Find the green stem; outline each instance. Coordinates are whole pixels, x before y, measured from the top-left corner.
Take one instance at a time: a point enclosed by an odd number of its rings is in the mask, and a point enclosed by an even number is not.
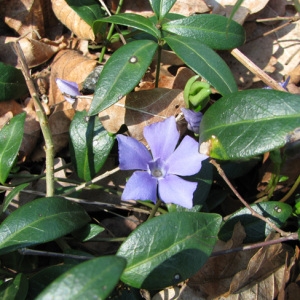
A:
[[[156,206],[155,205],[151,203],[144,201],[138,200],[136,201],[142,205],[146,206],[152,209]],[[157,211],[161,213],[162,214],[164,214],[169,213],[167,211],[160,207],[159,207]]]
[[[100,55],[99,59],[99,63],[101,63],[103,60],[105,53],[107,49],[106,43],[107,44],[111,38],[112,35],[115,28],[115,25],[112,23],[108,33],[107,36],[105,44],[102,49]],[[115,14],[119,14],[122,6],[123,4],[123,0],[120,0]]]
[[[292,195],[300,184],[300,175],[299,175],[292,187],[286,195],[281,199],[280,198],[280,202],[285,202],[288,198],[292,196]]]
[[[162,46],[160,45],[158,46],[157,59],[156,73],[155,84],[155,88],[158,88],[160,73],[161,56],[162,50]]]
[[[158,209],[161,204],[162,203],[160,199],[158,199],[149,216],[148,219],[149,220],[153,218],[158,210]]]
[[[30,75],[29,69],[26,63],[26,60],[22,50],[18,41],[13,44],[19,59],[22,68],[22,72],[26,81],[30,94],[34,102],[35,109],[41,129],[44,139],[45,143],[46,165],[46,196],[49,197],[54,196],[54,149],[51,131],[50,130],[49,123],[42,105],[40,101],[33,81]]]

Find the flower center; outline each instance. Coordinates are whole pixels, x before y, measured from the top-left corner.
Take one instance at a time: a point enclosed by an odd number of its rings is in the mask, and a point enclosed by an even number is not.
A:
[[[150,162],[149,162],[148,166],[148,170],[149,174],[157,179],[159,179],[164,178],[167,172],[165,165],[161,159],[159,158]]]

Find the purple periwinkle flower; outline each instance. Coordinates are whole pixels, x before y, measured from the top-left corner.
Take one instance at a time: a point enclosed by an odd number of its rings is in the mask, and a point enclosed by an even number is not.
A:
[[[120,170],[136,170],[127,182],[122,196],[122,200],[150,200],[155,203],[157,198],[166,203],[173,203],[188,208],[192,208],[193,204],[193,195],[198,183],[185,180],[178,176],[188,176],[196,173],[201,169],[202,161],[208,157],[198,152],[198,143],[191,137],[185,136],[179,146],[175,149],[180,136],[176,126],[176,122],[174,117],[170,117],[163,121],[149,125],[144,128],[144,136],[150,146],[151,154],[143,144],[133,138],[118,134],[117,136],[119,151]]]
[[[64,80],[57,78],[56,81],[56,83],[60,91],[64,94],[67,94],[65,95],[64,96],[65,100],[72,104],[75,102],[75,98],[76,96],[80,95],[79,89],[77,83],[75,82]],[[66,96],[66,95],[70,95],[71,97]],[[70,98],[73,97],[75,97],[74,98]]]
[[[201,119],[202,121],[203,114],[200,112],[196,112],[190,109],[185,108],[181,108],[181,110],[187,122],[187,126],[189,130],[193,131],[195,134],[199,134],[199,130]]]
[[[283,87],[285,90],[289,82],[290,78],[290,76],[288,76],[286,80],[282,83],[279,83],[279,85]],[[267,86],[267,87],[262,88],[264,89],[273,89],[271,87]]]

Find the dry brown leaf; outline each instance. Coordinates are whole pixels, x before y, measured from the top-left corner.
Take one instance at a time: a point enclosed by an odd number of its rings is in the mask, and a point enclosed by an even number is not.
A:
[[[56,153],[68,145],[69,137],[69,127],[75,113],[74,109],[70,103],[66,102],[56,84],[56,78],[72,81],[77,83],[80,85],[93,70],[97,64],[97,62],[81,55],[78,51],[70,50],[62,50],[54,58],[51,68],[49,96],[49,106],[55,105],[54,111],[49,118],[49,125],[53,136],[54,150]],[[32,156],[33,161],[38,161],[45,156],[42,144],[41,146],[37,148]]]
[[[26,62],[29,68],[32,68],[42,64],[48,60],[56,53],[67,46],[66,42],[60,41],[54,42],[47,39],[36,40],[27,38],[23,38],[19,40],[19,43],[26,59]],[[16,67],[21,68],[17,56],[13,50],[12,43],[17,41],[19,39],[12,37],[5,37],[1,36],[0,39],[0,58],[2,62],[12,65]]]
[[[84,39],[88,39],[93,41],[95,40],[95,36],[92,29],[90,25],[89,25],[82,19],[79,16],[64,0],[51,0],[52,4],[52,8],[57,18],[70,30],[79,38]]]
[[[99,114],[100,120],[107,131],[115,133],[120,129],[121,125],[126,124],[130,135],[136,139],[145,143],[143,136],[143,128],[148,125],[162,120],[170,116],[176,116],[181,112],[180,108],[184,107],[184,103],[183,94],[181,90],[158,88],[159,89],[146,90],[134,92],[129,94],[117,103],[105,110]]]
[[[175,4],[170,11],[172,13],[176,13],[188,16],[194,13],[206,13],[210,11],[204,0],[178,0]],[[141,0],[137,1],[124,1],[124,4],[122,6],[121,12],[132,13],[136,13],[145,16],[149,16],[153,15],[153,12],[150,3],[149,5],[149,0]],[[107,3],[108,6],[112,12],[115,12],[119,4],[119,0],[108,0]]]
[[[5,0],[1,2],[1,14],[4,18],[5,23],[14,30],[21,36],[28,33],[27,37],[35,39],[38,35],[33,31],[37,31],[40,36],[43,37],[45,36],[44,22],[43,11],[43,0]]]

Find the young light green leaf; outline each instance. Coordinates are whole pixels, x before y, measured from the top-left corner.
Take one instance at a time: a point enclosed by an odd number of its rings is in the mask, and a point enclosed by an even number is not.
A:
[[[118,282],[121,275],[126,265],[125,259],[115,256],[106,256],[97,258],[81,263],[64,273],[48,286],[35,300],[58,299],[70,300],[95,299],[106,299],[110,294]]]
[[[58,197],[47,197],[43,198],[40,198],[24,205],[12,213],[4,220],[0,226],[0,254],[8,253],[20,248],[47,242],[63,236],[75,230],[80,228],[89,222],[90,218],[85,211],[80,205]]]
[[[28,287],[28,282],[27,278],[24,274],[20,273],[18,274],[17,274],[15,278],[6,282],[1,284],[0,287],[0,299],[4,300],[8,300],[12,299],[17,300],[25,300],[27,295]]]
[[[12,189],[9,193],[5,198],[3,204],[4,205],[0,205],[0,209],[1,213],[6,211],[6,210],[10,203],[19,192],[26,188],[29,184],[30,183],[23,183],[25,184],[21,184]]]
[[[226,27],[228,19],[220,15],[206,14],[200,15],[195,15],[185,18],[168,22],[163,24],[162,27],[163,31],[165,31],[181,36],[195,39],[213,49],[223,50],[235,48],[243,44],[245,40],[245,33],[243,27],[239,24],[234,21],[231,22],[227,29]]]
[[[21,70],[15,68],[9,65],[3,64],[5,63],[0,62],[0,101],[15,99],[26,94],[28,91],[26,83],[22,73]]]
[[[214,158],[224,160],[232,160],[251,157],[257,155],[282,147],[286,144],[292,131],[300,127],[300,106],[299,95],[274,90],[260,89],[255,89],[238,92],[224,97],[220,99],[206,111],[200,125],[200,152],[208,155]]]
[[[93,22],[101,18],[105,17],[105,13],[104,9],[102,9],[100,4],[98,1],[94,0],[66,0],[67,4],[88,24],[91,26],[93,25]]]
[[[229,68],[223,60],[211,49],[197,40],[180,36],[169,36],[164,38],[164,39],[169,45],[172,49],[189,67],[204,78],[213,86],[223,95],[227,95],[237,91],[237,86],[234,78]]]
[[[99,22],[105,22],[114,23],[126,26],[132,27],[145,32],[157,38],[160,38],[160,32],[156,27],[154,23],[152,23],[150,19],[137,14],[131,13],[125,13],[121,14],[115,15],[109,17],[97,20],[94,25]]]
[[[243,242],[246,243],[251,243],[260,241],[264,239],[270,232],[274,231],[269,225],[260,219],[253,216],[248,208],[243,208],[230,216],[222,226],[218,235],[220,239],[225,241],[229,240],[232,236],[235,224],[240,221],[244,228],[246,233],[246,237]],[[276,226],[281,227],[291,214],[292,210],[291,206],[285,203],[273,201],[270,201],[251,205],[252,209],[272,221]]]
[[[176,0],[149,0],[149,1],[156,16],[159,21],[160,21],[163,19],[173,6],[175,4]]]
[[[144,75],[151,62],[157,48],[157,44],[155,42],[147,40],[139,40],[126,44],[113,53],[113,54],[105,65],[96,86],[94,96],[88,115],[94,115],[114,104],[133,89]]]
[[[17,115],[10,120],[8,124],[4,125],[4,126],[0,131],[0,183],[4,184],[14,163],[18,153],[23,137],[24,129],[24,125],[26,114],[22,113]]]
[[[88,224],[81,228],[73,232],[72,235],[83,242],[85,242],[91,239],[97,235],[105,230],[106,229],[96,224]]]
[[[190,212],[174,212],[156,217],[139,226],[125,241],[118,250],[117,255],[126,258],[127,262],[127,266],[120,279],[125,283],[136,288],[155,289],[161,289],[168,286],[173,285],[190,277],[199,270],[209,257],[217,240],[217,236],[221,222],[221,216],[214,214],[210,214]]]
[[[76,112],[70,126],[70,140],[71,158],[75,167],[78,176],[85,181],[91,180],[100,170],[107,158],[114,143],[114,137],[107,132],[102,125],[97,116],[92,116],[87,118],[87,114],[86,110],[81,112]]]

